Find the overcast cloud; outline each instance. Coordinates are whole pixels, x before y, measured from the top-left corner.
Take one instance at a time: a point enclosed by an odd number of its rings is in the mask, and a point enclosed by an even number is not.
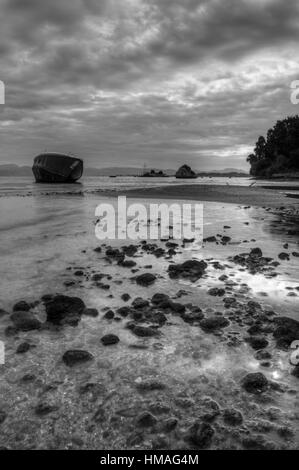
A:
[[[180,163],[188,163],[197,169],[247,168],[245,160],[259,134],[264,134],[279,118],[298,113],[298,108],[290,103],[290,83],[299,77],[298,41],[299,37],[299,2],[294,0],[38,0],[0,0],[0,79],[6,84],[6,106],[0,106],[0,163],[30,164],[34,155],[45,150],[72,152],[83,158],[88,166],[150,166],[175,169]]]

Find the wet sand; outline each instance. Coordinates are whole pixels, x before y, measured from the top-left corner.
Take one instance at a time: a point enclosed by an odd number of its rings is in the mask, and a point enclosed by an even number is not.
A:
[[[155,198],[185,200],[210,201],[246,205],[274,207],[278,207],[283,206],[288,207],[293,206],[299,208],[299,201],[288,198],[285,193],[288,192],[288,188],[282,190],[268,189],[256,186],[249,187],[247,186],[237,186],[197,185],[190,185],[164,186],[157,188],[134,189],[125,191],[125,193],[128,197],[141,198]]]

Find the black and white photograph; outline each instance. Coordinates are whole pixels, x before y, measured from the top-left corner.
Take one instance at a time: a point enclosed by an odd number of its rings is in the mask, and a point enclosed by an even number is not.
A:
[[[120,465],[131,469],[146,464],[199,466],[204,455],[243,455],[243,461],[259,452],[299,451],[299,1],[291,0],[0,0],[0,451],[39,451],[92,452],[98,465]]]

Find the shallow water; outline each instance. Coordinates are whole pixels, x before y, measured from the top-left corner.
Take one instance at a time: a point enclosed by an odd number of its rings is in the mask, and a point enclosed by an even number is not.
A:
[[[13,304],[20,299],[36,301],[44,294],[59,292],[81,297],[87,306],[100,310],[99,318],[84,317],[77,327],[67,327],[62,330],[22,333],[16,337],[4,338],[4,330],[10,321],[4,316],[0,321],[0,338],[6,342],[6,363],[0,367],[0,409],[5,409],[8,416],[1,426],[0,445],[15,448],[151,448],[158,437],[166,440],[167,448],[186,447],[182,435],[195,417],[200,417],[207,407],[205,396],[215,400],[222,409],[233,406],[243,412],[244,424],[238,429],[227,429],[220,417],[214,425],[216,434],[211,448],[241,448],[242,436],[261,434],[280,448],[298,448],[298,380],[290,375],[289,353],[276,350],[272,341],[268,349],[274,354],[270,368],[264,368],[254,357],[254,352],[243,339],[247,333],[233,323],[219,336],[204,333],[199,327],[184,323],[180,317],[172,315],[156,338],[136,338],[125,326],[126,320],[108,321],[102,318],[105,307],[115,309],[126,304],[120,298],[123,293],[130,293],[132,299],[138,296],[149,299],[155,292],[164,292],[173,297],[182,288],[189,293],[179,301],[200,306],[207,316],[212,312],[224,310],[222,298],[208,296],[207,289],[215,286],[224,287],[218,277],[225,273],[236,285],[226,285],[227,295],[236,294],[241,302],[256,300],[279,314],[298,318],[298,297],[289,295],[299,284],[299,267],[295,257],[280,262],[276,277],[268,279],[263,274],[251,275],[226,259],[231,255],[249,251],[251,247],[259,246],[265,255],[277,259],[278,252],[285,251],[282,244],[289,242],[289,253],[298,249],[298,240],[284,231],[275,229],[277,215],[260,209],[217,203],[204,203],[204,237],[221,233],[232,237],[230,245],[207,243],[200,249],[195,245],[186,245],[172,260],[176,262],[192,258],[211,260],[206,275],[195,283],[185,280],[169,280],[167,273],[168,261],[139,252],[135,260],[141,273],[146,265],[154,266],[149,270],[159,277],[149,289],[137,286],[130,270],[108,263],[102,255],[92,250],[101,244],[95,237],[95,206],[106,199],[90,195],[74,197],[63,195],[49,198],[37,195],[29,198],[10,197],[0,199],[1,267],[0,307],[11,311]],[[263,398],[250,396],[240,389],[240,381],[245,373],[261,370],[268,378],[284,385],[285,392],[273,391]],[[135,418],[141,411],[150,409],[160,400],[171,410],[156,416],[159,420],[158,431],[136,429]],[[67,349],[86,349],[95,356],[90,364],[69,369],[60,360]],[[112,275],[109,292],[95,287],[89,278],[94,271]],[[140,381],[153,377],[165,384],[165,389],[140,393],[137,387]],[[56,404],[58,410],[46,416],[37,417],[33,410],[41,400]],[[106,333],[118,334],[121,342],[111,347],[104,347],[99,340]],[[16,346],[28,338],[36,347],[23,355],[15,355]],[[168,417],[177,417],[179,424],[176,431],[166,433],[162,425]],[[290,436],[282,438],[279,429],[286,426],[293,432]],[[88,277],[76,278],[73,271],[82,267]],[[36,315],[44,320],[44,308],[40,304],[35,307]],[[235,348],[226,344],[231,337],[236,337],[241,341]],[[211,261],[221,261],[225,270],[214,269]],[[271,408],[278,408],[276,421],[269,418]],[[75,279],[76,283],[70,287],[63,286],[65,281]],[[26,382],[21,379],[26,373],[35,377]],[[82,392],[82,387],[92,383],[87,392]],[[117,247],[119,242],[106,242]],[[223,225],[230,225],[230,229],[223,230]]]

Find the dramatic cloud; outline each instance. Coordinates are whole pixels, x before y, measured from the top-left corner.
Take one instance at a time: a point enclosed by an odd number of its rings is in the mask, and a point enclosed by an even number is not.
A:
[[[246,168],[245,158],[259,135],[264,133],[277,119],[299,111],[290,102],[290,82],[299,78],[299,62],[296,47],[299,37],[299,5],[297,0],[165,0],[52,0],[48,3],[37,0],[0,0],[1,25],[0,34],[0,78],[6,84],[6,105],[0,107],[0,161],[28,164],[36,153],[44,150],[71,151],[83,157],[89,166],[127,165],[173,167],[185,162],[199,169],[231,167]]]

